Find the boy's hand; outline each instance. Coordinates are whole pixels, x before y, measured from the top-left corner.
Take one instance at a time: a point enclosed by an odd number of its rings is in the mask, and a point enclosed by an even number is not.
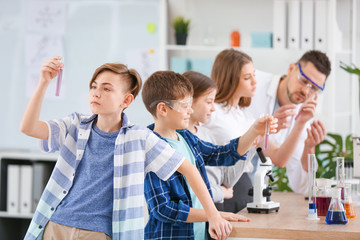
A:
[[[51,80],[57,76],[59,70],[64,67],[64,64],[59,61],[62,59],[60,56],[56,56],[52,58],[45,61],[41,67],[40,71],[41,73],[41,77],[40,82],[44,84],[46,84],[50,83]]]
[[[280,107],[273,113],[273,116],[278,119],[278,126],[277,131],[278,131],[282,129],[289,128],[290,126],[291,118],[289,117],[297,115],[296,114],[295,108],[296,110],[296,105],[292,104],[288,104]]]
[[[222,218],[220,214],[216,214],[218,215],[210,218],[209,219],[209,233],[212,239],[225,240],[230,234],[232,230],[232,226],[228,221],[223,218]]]
[[[278,124],[278,119],[270,115],[266,115],[256,119],[256,120],[252,126],[255,130],[258,136],[259,135],[264,135],[265,133],[266,128],[266,124],[268,124],[269,131],[270,135],[271,133],[275,133],[277,132]]]
[[[235,222],[249,222],[250,220],[250,219],[244,216],[239,214],[235,214],[231,212],[220,212],[220,214],[225,220]]]
[[[221,187],[223,191],[224,195],[224,199],[231,199],[233,196],[233,188],[229,187],[231,188],[228,188],[222,185]]]

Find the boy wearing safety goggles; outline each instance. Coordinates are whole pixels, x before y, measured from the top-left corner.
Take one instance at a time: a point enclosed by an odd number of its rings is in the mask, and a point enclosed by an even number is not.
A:
[[[192,103],[193,89],[191,82],[182,75],[169,71],[158,71],[151,75],[144,84],[142,95],[145,106],[154,118],[155,123],[148,127],[165,140],[174,148],[197,167],[211,194],[210,186],[205,169],[205,165],[224,166],[234,165],[238,160],[246,162],[246,153],[258,135],[264,134],[266,121],[269,122],[271,132],[275,132],[278,121],[271,116],[266,116],[257,120],[250,130],[241,137],[231,140],[229,144],[222,146],[218,146],[201,140],[186,129],[188,127],[190,115],[193,111],[191,107]],[[191,239],[207,239],[206,226],[207,218],[201,204],[182,174],[175,172],[167,181],[163,181],[154,174],[150,173],[146,175],[145,184],[145,194],[149,211],[149,221],[145,228],[145,239],[168,239],[172,238]],[[226,212],[220,212],[221,216],[228,221],[250,221],[249,219],[240,215]],[[219,239],[227,238],[223,236]]]

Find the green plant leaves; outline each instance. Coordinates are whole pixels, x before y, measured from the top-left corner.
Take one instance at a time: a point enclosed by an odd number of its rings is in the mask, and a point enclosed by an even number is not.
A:
[[[346,161],[353,161],[353,141],[351,135],[348,135],[345,139],[345,144],[342,137],[342,136],[338,134],[328,133],[324,141],[315,147],[315,152],[318,164],[318,169],[316,175],[317,178],[335,178],[336,172],[336,157],[344,157]],[[287,191],[291,192],[293,190],[288,186],[289,181],[286,172],[286,168],[279,168],[274,166],[272,171],[275,181],[270,184],[278,191]]]
[[[176,33],[187,34],[189,30],[190,20],[191,19],[185,19],[184,17],[180,16],[179,16],[174,19],[172,24],[174,29]]]

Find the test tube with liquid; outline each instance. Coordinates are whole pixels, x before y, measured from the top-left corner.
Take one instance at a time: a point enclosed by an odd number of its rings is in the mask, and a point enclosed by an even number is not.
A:
[[[56,89],[55,95],[58,96],[59,96],[60,92],[62,78],[63,70],[61,67],[59,71],[58,70],[58,75]],[[62,59],[58,61],[61,62],[61,60],[64,60]]]
[[[265,130],[265,134],[264,145],[264,149],[267,149],[268,147],[268,145],[270,130],[268,121],[266,121]]]
[[[308,215],[307,219],[310,220],[319,220],[318,215],[317,217],[316,198],[316,193],[315,195],[316,188],[315,184],[316,174],[316,166],[315,164],[316,158],[315,154],[308,154],[308,188],[309,202]]]

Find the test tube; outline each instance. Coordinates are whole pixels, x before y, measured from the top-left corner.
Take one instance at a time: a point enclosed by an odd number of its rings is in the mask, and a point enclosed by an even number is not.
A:
[[[264,149],[267,149],[268,145],[269,133],[270,129],[268,125],[268,121],[266,121],[265,130],[265,136],[264,145]]]
[[[303,110],[299,111],[295,118],[295,121],[301,116],[302,112],[302,111]]]
[[[336,175],[337,187],[341,188],[341,197],[343,201],[344,199],[344,193],[345,175],[345,170],[344,161],[344,157],[336,157]]]
[[[56,91],[55,95],[58,96],[59,96],[60,92],[62,77],[63,70],[61,67],[60,70],[58,72],[58,76],[57,80]]]
[[[317,218],[316,198],[315,190],[316,190],[315,182],[316,176],[316,169],[315,164],[316,158],[315,154],[308,154],[308,188],[309,202],[308,215],[307,219],[312,220],[319,220],[318,216]]]

